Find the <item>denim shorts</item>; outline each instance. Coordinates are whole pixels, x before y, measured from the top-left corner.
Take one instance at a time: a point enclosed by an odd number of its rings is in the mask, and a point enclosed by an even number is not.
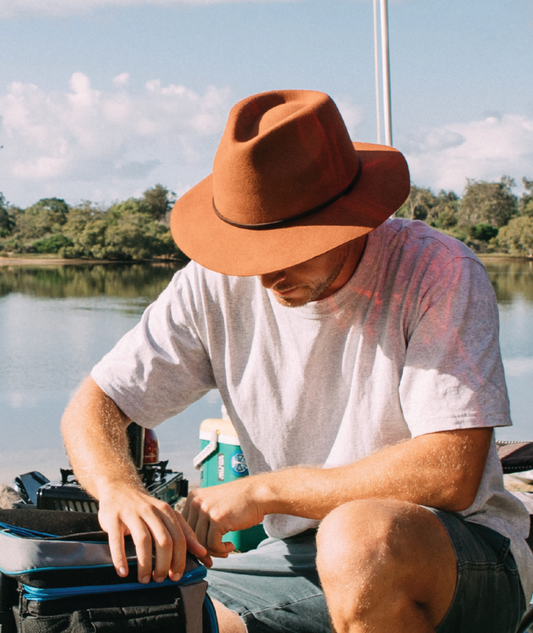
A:
[[[321,589],[315,563],[316,553],[315,530],[283,540],[270,538],[262,542],[257,549],[243,554],[232,554],[226,559],[216,559],[214,567],[208,574],[210,596],[241,616],[249,633],[332,633],[324,594]],[[526,608],[524,596],[515,561],[510,549],[509,539],[488,528],[465,521],[457,515],[430,509],[441,520],[451,539],[456,553],[458,569],[458,579],[453,601],[443,620],[436,629],[436,633],[515,633],[522,614]]]

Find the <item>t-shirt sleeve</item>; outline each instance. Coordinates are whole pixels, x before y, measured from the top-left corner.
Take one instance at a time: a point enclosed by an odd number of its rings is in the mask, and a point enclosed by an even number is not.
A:
[[[431,432],[466,428],[506,426],[510,425],[509,403],[499,345],[499,322],[497,305],[493,289],[485,269],[478,260],[468,257],[455,257],[437,274],[420,296],[415,317],[406,334],[407,342],[406,356],[400,384],[400,400],[405,419],[413,436]]]
[[[156,301],[147,308],[138,324],[122,338],[112,350],[92,369],[91,377],[128,417],[142,426],[153,427],[179,413],[216,386],[209,357],[204,347],[195,319],[199,312],[197,303],[199,299],[191,289],[186,272],[180,271]]]

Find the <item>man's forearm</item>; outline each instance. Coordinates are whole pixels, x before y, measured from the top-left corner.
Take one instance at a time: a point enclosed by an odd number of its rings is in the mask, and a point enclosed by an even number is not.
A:
[[[320,521],[338,507],[351,501],[367,499],[391,499],[453,511],[465,510],[474,502],[483,473],[492,435],[492,429],[474,429],[438,433],[422,436],[385,449],[350,465],[330,469],[307,467],[298,467],[255,475],[217,486],[192,490],[182,513],[202,544],[214,555],[227,555],[227,543],[222,543],[222,537],[229,531],[245,529],[260,522],[268,514],[287,514]]]
[[[96,498],[100,497],[99,490],[113,482],[120,482],[137,487],[142,487],[130,454],[126,430],[130,421],[92,379],[88,378],[82,385],[65,411],[62,421],[62,430],[66,448],[73,468],[79,481],[86,490]]]
[[[401,500],[451,511],[465,510],[473,503],[483,474],[493,429],[473,429],[467,430],[436,433],[418,437],[388,448],[350,465],[332,469],[296,468],[260,475],[256,483],[258,496],[261,500],[266,513],[282,513],[321,520],[338,505],[357,499],[379,498]]]
[[[167,576],[177,581],[183,573],[187,549],[207,565],[211,565],[211,560],[183,518],[166,503],[150,495],[141,482],[130,454],[126,428],[130,421],[90,377],[82,385],[65,412],[61,423],[66,447],[75,473],[83,487],[99,501],[99,519],[102,529],[108,533],[108,540],[112,559],[118,574],[123,577],[128,576],[128,559],[126,553],[124,539],[127,534],[131,535],[136,548],[138,581],[148,583],[151,577],[161,583]]]

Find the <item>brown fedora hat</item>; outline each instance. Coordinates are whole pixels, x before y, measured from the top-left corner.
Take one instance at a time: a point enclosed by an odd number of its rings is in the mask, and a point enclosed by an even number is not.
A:
[[[172,234],[181,251],[204,267],[224,274],[242,276],[265,274],[301,263],[372,231],[398,209],[409,194],[410,182],[407,165],[401,153],[388,146],[352,142],[339,111],[331,98],[322,92],[288,90],[262,93],[245,99],[233,107],[214,160],[213,173],[181,197],[175,204],[171,218]]]

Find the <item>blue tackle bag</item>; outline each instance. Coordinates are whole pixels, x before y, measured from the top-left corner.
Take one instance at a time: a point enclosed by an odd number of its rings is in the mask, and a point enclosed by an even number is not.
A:
[[[101,530],[96,515],[86,513],[17,509],[0,511],[0,633],[99,633],[136,631],[166,633],[218,633],[214,608],[207,594],[206,569],[193,556],[188,556],[185,572],[180,581],[142,584],[137,581],[137,567],[133,542],[128,537],[126,545],[130,574],[124,579],[118,576],[112,563],[106,533]]]

